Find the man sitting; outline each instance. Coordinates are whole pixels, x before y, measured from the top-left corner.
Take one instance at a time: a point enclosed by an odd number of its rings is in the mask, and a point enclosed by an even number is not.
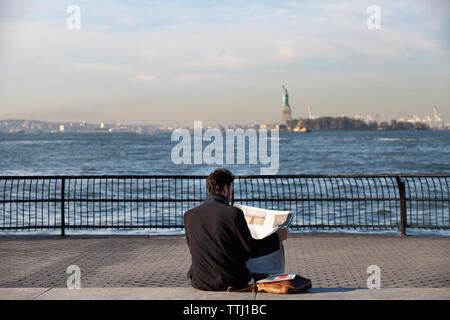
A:
[[[288,228],[281,228],[277,232],[259,240],[252,238],[242,210],[229,205],[233,191],[233,182],[235,178],[229,170],[219,168],[209,175],[206,182],[209,194],[203,204],[186,212],[184,216],[184,222],[186,237],[192,259],[192,263],[187,275],[191,279],[192,287],[201,290],[224,291],[230,286],[236,289],[246,287],[251,279],[251,275],[246,265],[248,259],[266,255],[280,248],[280,241],[287,240]]]

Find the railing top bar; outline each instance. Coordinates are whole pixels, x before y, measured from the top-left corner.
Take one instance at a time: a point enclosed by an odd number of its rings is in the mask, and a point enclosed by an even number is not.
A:
[[[44,175],[40,176],[0,176],[0,180],[13,180],[36,179],[41,179],[43,180],[48,179],[204,179],[208,177],[204,175],[78,175],[80,176],[72,175]],[[318,175],[297,174],[285,175],[236,175],[236,179],[251,179],[262,178],[266,179],[289,178],[369,178],[373,177],[382,178],[391,178],[402,177],[406,178],[413,177],[450,177],[450,173],[441,173],[437,174],[340,174]]]
[[[235,177],[243,179],[250,178],[356,178],[384,177],[388,178],[403,177],[450,177],[450,173],[443,173],[441,174],[340,174],[318,175],[259,175],[240,175]]]
[[[192,175],[82,175],[78,176],[70,175],[45,175],[41,176],[0,176],[0,179],[5,180],[35,179],[142,179],[149,178],[168,179],[173,178],[196,179],[204,179],[208,176]]]

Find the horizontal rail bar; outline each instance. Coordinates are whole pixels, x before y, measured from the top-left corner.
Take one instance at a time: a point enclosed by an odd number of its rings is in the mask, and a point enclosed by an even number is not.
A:
[[[165,228],[184,229],[184,225],[143,225],[145,226],[139,225],[132,225],[134,226],[126,225],[97,225],[93,226],[89,225],[76,225],[72,226],[70,225],[66,225],[66,229],[152,229],[156,228],[159,229]],[[57,226],[41,226],[37,227],[33,226],[15,227],[11,227],[7,228],[0,227],[0,230],[9,230],[26,229],[30,230],[31,229],[59,229],[62,227],[59,225]]]
[[[38,180],[59,179],[65,178],[66,179],[141,179],[205,179],[208,177],[204,175],[119,175],[121,176],[113,175],[85,175],[81,176],[63,175],[33,176],[26,175],[22,176],[0,176],[0,180],[13,180],[34,179]],[[398,174],[332,174],[322,175],[318,174],[290,175],[235,175],[236,179],[260,179],[297,178],[365,178],[369,177],[384,178],[397,177],[395,176],[404,177],[450,177],[450,174],[411,174],[402,173]]]
[[[141,202],[139,203],[146,202],[203,202],[205,199],[86,199],[80,198],[78,199],[64,199],[64,202]],[[54,202],[60,202],[62,199],[53,199],[49,200],[43,199],[15,199],[11,200],[0,200],[0,203],[31,203],[35,202],[39,203]]]
[[[400,198],[285,198],[281,199],[277,198],[269,198],[265,199],[255,198],[251,198],[247,199],[234,199],[235,202],[241,201],[242,202],[254,202],[258,201],[263,202],[271,202],[298,201],[302,201],[306,202],[311,201],[328,201],[332,202],[351,201],[398,201]],[[141,202],[139,203],[146,202],[203,202],[205,199],[88,199],[80,198],[78,199],[65,199],[64,202]],[[10,200],[0,200],[0,203],[33,203],[60,202],[61,199],[14,199]],[[437,202],[446,201],[450,201],[450,198],[436,198],[432,199],[426,198],[406,198],[406,201],[433,201]]]

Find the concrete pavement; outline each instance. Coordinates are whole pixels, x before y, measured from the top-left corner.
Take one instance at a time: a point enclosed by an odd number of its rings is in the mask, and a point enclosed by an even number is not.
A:
[[[179,288],[155,287],[153,288],[88,288],[74,289],[70,290],[66,288],[0,288],[0,300],[250,300],[369,300],[402,300],[417,299],[421,300],[436,299],[450,300],[450,290],[447,288],[391,288],[376,290],[353,288],[313,288],[305,293],[297,294],[282,295],[263,293],[238,293],[216,292],[204,292],[189,288]]]
[[[286,272],[294,272],[312,280],[313,288],[307,293],[292,295],[275,295],[263,293],[249,293],[203,292],[193,289],[185,275],[191,261],[184,236],[71,236],[64,238],[53,236],[0,236],[0,299],[126,299],[132,297],[136,299],[184,299],[188,300],[203,299],[238,299],[242,300],[267,299],[450,299],[450,237],[428,237],[416,236],[401,238],[391,235],[309,234],[291,234],[285,243],[286,259]],[[381,290],[368,290],[366,283],[368,276],[367,267],[371,265],[378,265],[381,271]],[[70,290],[65,287],[69,275],[66,269],[71,265],[79,266],[81,273],[81,290]]]

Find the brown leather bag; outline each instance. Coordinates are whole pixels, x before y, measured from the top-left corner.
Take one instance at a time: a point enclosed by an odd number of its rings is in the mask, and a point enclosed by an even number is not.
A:
[[[248,286],[241,289],[235,289],[230,286],[227,290],[229,292],[264,292],[278,294],[288,294],[304,292],[312,287],[311,280],[305,278],[300,276],[301,275],[296,275],[294,279],[278,281],[274,282],[267,282],[252,284]]]

